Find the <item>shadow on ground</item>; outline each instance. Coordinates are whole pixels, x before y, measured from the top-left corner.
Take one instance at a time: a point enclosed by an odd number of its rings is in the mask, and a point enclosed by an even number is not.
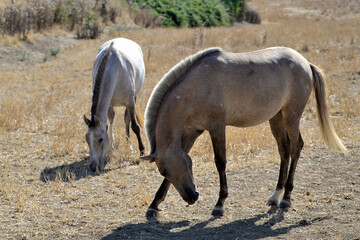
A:
[[[102,173],[95,173],[91,171],[88,165],[89,165],[89,157],[86,157],[81,159],[81,160],[70,164],[66,164],[52,168],[46,168],[41,172],[40,176],[40,180],[44,182],[51,181],[62,181],[67,182],[84,178],[88,176],[93,176],[101,174]]]
[[[89,165],[89,157],[84,157],[79,161],[69,164],[63,164],[63,165],[51,168],[46,168],[41,172],[40,176],[40,180],[44,182],[53,181],[61,181],[66,182],[75,181],[91,176],[97,176],[117,169],[124,168],[131,165],[136,165],[140,163],[137,161],[123,160],[122,164],[119,166],[108,168],[106,168],[102,171],[94,172],[90,170]],[[106,162],[105,167],[106,167],[107,163]]]
[[[272,207],[267,214],[260,214],[252,218],[237,220],[220,226],[212,227],[206,227],[212,222],[217,221],[217,218],[211,217],[209,220],[198,223],[192,226],[191,225],[190,221],[170,222],[166,223],[152,222],[133,224],[128,224],[118,228],[108,235],[101,239],[103,240],[124,239],[258,239],[266,237],[271,237],[275,238],[287,233],[292,229],[303,227],[311,224],[316,221],[321,221],[325,219],[315,219],[312,221],[305,222],[301,221],[295,224],[282,227],[274,227],[274,225],[284,220],[284,211],[276,208]],[[269,220],[261,225],[257,224],[259,220],[265,217],[269,217],[270,216]]]

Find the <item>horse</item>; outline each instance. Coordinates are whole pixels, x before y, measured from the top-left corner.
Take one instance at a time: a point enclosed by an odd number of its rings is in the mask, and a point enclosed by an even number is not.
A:
[[[93,82],[93,91],[91,113],[91,120],[84,115],[83,117],[88,129],[85,137],[89,147],[90,153],[90,168],[94,171],[103,169],[106,162],[113,147],[113,123],[115,116],[114,106],[126,106],[124,117],[126,129],[126,135],[128,140],[130,132],[129,127],[131,121],[131,128],[137,137],[139,146],[140,154],[143,155],[145,149],[140,135],[140,125],[143,125],[142,115],[136,111],[135,102],[136,104],[136,96],[139,92],[144,82],[145,72],[145,67],[141,48],[138,44],[131,40],[123,38],[116,38],[106,42],[100,47],[97,55],[94,61],[92,74]],[[110,126],[108,135],[107,117],[109,120]]]
[[[328,114],[327,105],[325,99],[325,84],[323,74],[319,68],[305,59],[301,54],[290,48],[282,47],[274,47],[252,52],[242,53],[225,52],[218,48],[208,48],[186,58],[173,67],[159,82],[154,89],[147,104],[145,112],[145,129],[150,148],[150,154],[140,158],[156,163],[159,173],[165,177],[146,213],[148,219],[157,217],[159,204],[164,200],[168,191],[170,184],[174,186],[184,200],[189,204],[194,204],[200,195],[195,188],[192,171],[192,160],[188,154],[195,141],[205,130],[209,132],[213,147],[215,163],[219,174],[220,184],[219,198],[211,214],[215,216],[222,216],[224,212],[224,203],[228,195],[228,191],[226,175],[226,160],[225,127],[229,125],[237,127],[248,127],[269,121],[272,134],[276,140],[281,161],[278,183],[275,190],[268,200],[266,204],[286,209],[291,206],[291,193],[294,186],[293,181],[297,163],[304,144],[299,128],[300,119],[313,88],[317,104],[317,111],[322,133],[326,142],[330,148],[338,151],[347,152],[346,148],[336,133]],[[280,203],[280,195],[284,192],[283,198]],[[290,157],[291,161],[289,170]]]

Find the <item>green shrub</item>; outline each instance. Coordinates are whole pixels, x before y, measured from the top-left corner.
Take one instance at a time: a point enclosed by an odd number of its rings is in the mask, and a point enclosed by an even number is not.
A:
[[[162,22],[163,26],[170,27],[188,27],[211,26],[230,25],[230,16],[227,11],[227,9],[223,2],[219,0],[182,0],[184,1],[176,0],[135,0],[133,2],[136,7],[141,8],[145,8],[144,6],[148,7],[153,10],[156,15],[159,16]]]
[[[233,22],[245,19],[245,10],[246,0],[222,0],[222,2],[227,6],[231,19],[232,24]]]

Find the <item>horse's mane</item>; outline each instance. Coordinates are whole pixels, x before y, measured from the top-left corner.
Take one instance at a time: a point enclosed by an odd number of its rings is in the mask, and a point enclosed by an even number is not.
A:
[[[158,83],[155,87],[148,101],[147,106],[145,112],[145,126],[146,136],[148,140],[150,148],[150,154],[154,153],[156,149],[156,142],[155,129],[158,111],[164,96],[170,88],[172,86],[185,74],[194,63],[205,56],[215,52],[221,51],[221,48],[207,48],[192,55],[182,60],[173,67]]]
[[[99,65],[96,75],[94,84],[92,100],[91,115],[91,120],[89,126],[90,127],[95,126],[95,123],[94,116],[96,113],[98,102],[98,101],[100,94],[100,89],[103,76],[106,66],[108,59],[112,49],[112,47],[114,43],[112,41],[110,45],[108,48],[102,58]]]

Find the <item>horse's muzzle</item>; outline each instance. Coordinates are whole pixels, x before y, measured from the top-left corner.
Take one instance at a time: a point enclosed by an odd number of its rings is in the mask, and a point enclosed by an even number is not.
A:
[[[195,203],[198,199],[199,197],[199,193],[196,191],[191,189],[187,189],[186,192],[187,196],[186,200],[185,198],[183,198],[187,203],[191,205]]]
[[[98,164],[94,161],[90,163],[90,169],[94,172],[96,172],[98,167]]]

